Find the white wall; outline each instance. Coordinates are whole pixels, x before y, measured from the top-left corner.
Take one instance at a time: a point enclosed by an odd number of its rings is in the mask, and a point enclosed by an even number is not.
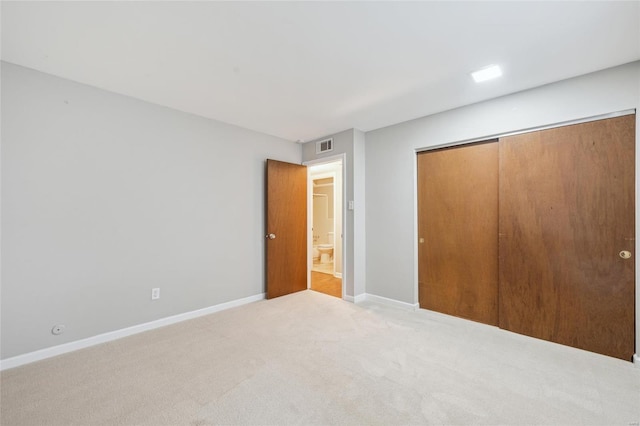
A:
[[[2,242],[1,359],[170,316],[258,294],[264,293],[264,179],[266,158],[299,163],[302,149],[295,143],[132,99],[7,63],[2,63]],[[50,333],[53,324],[66,324],[66,332],[58,337]],[[161,289],[161,299],[152,302],[149,297],[153,286]]]
[[[366,216],[367,248],[366,271],[367,277],[366,292],[409,303],[417,303],[416,176],[416,150],[427,147],[440,146],[477,138],[487,138],[504,133],[640,107],[640,61],[629,64],[488,101],[407,122],[366,133]],[[636,329],[638,334],[636,341],[640,343],[640,309],[637,313]],[[636,141],[640,140],[640,125],[636,125]],[[638,160],[635,169],[640,170]],[[636,304],[640,306],[640,296]]]

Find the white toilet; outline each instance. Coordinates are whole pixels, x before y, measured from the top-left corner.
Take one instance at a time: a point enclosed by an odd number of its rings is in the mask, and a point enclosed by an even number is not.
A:
[[[317,247],[318,252],[319,250],[320,256],[320,263],[323,264],[330,263],[332,262],[333,254],[333,244],[321,244],[317,245]]]
[[[327,232],[327,240],[330,243],[324,244],[318,244],[317,249],[320,255],[320,263],[322,264],[331,263],[333,260],[333,253],[334,247],[333,243],[334,239],[334,232]]]

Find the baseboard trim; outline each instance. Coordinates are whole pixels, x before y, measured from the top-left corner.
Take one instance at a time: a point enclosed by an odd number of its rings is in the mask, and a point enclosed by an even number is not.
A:
[[[115,340],[132,335],[169,325],[203,316],[240,306],[265,299],[266,295],[265,293],[234,300],[216,305],[168,317],[110,332],[71,342],[47,348],[5,359],[0,361],[0,371],[5,370],[82,349]]]
[[[338,272],[337,271],[334,275],[334,277],[342,279],[342,273]]]
[[[392,306],[398,308],[410,311],[415,311],[420,308],[418,303],[412,304],[376,295],[366,293],[357,297],[358,298],[363,297],[359,300],[355,302],[358,303],[363,301],[367,301],[384,305],[388,306]]]
[[[354,301],[355,304],[360,303],[366,300],[367,295],[368,294],[365,293],[355,296]]]
[[[357,303],[356,304],[364,301],[366,297],[366,294],[360,294],[360,295],[353,297],[355,296],[345,295],[343,298],[343,300],[353,303]]]
[[[638,354],[634,354],[632,358],[632,361],[634,365],[636,368],[640,368],[640,356]]]

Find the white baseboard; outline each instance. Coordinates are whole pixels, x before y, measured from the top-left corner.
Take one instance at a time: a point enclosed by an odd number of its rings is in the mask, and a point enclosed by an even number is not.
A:
[[[343,300],[353,303],[359,303],[364,301],[366,295],[364,294],[360,294],[360,295],[353,297],[355,296],[345,295],[343,298]]]
[[[334,277],[342,279],[342,273],[338,272],[335,272]]]
[[[356,300],[356,303],[367,301],[384,305],[391,306],[402,309],[410,311],[414,311],[418,309],[419,305],[418,303],[412,304],[384,297],[366,293],[358,296],[356,299],[361,298],[358,300]]]
[[[204,308],[172,316],[114,331],[101,334],[87,338],[51,347],[5,359],[0,361],[0,371],[20,366],[77,350],[100,344],[143,332],[221,311],[265,299],[265,293],[263,293],[235,300]]]
[[[636,368],[640,368],[640,356],[638,354],[634,354],[632,360],[633,358],[633,363]]]
[[[366,300],[366,298],[367,294],[365,292],[354,297],[354,303],[360,303]]]

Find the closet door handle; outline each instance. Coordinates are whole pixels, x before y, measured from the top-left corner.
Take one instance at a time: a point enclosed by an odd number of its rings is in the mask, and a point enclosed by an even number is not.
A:
[[[267,235],[266,234],[266,238],[272,240],[276,238],[276,235],[272,233],[271,233]]]
[[[623,259],[627,259],[631,258],[632,255],[630,251],[629,251],[624,250],[619,252],[619,256]]]

